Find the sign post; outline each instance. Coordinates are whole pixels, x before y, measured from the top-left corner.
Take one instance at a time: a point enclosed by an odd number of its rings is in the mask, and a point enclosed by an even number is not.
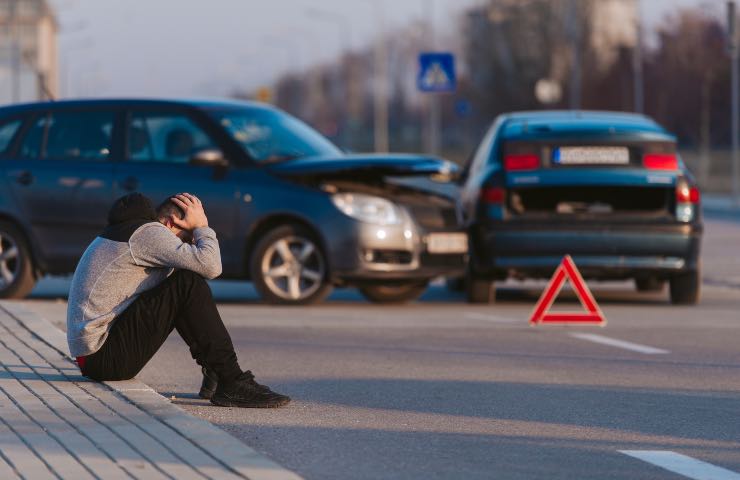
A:
[[[441,113],[437,94],[446,93],[454,93],[456,89],[456,77],[454,55],[446,52],[424,52],[419,55],[419,72],[417,78],[417,86],[420,91],[434,95],[430,100],[430,142],[428,150],[432,154],[438,154],[440,147]]]

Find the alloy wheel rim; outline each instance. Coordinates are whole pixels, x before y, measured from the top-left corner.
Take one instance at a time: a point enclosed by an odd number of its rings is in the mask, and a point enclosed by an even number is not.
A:
[[[8,288],[15,280],[19,274],[21,265],[19,251],[17,243],[11,236],[4,232],[0,231],[0,290]]]
[[[311,296],[321,287],[325,274],[324,260],[320,251],[316,244],[307,238],[296,236],[282,237],[270,245],[263,256],[261,264],[261,272],[265,283],[272,293],[284,299],[292,301],[301,301]]]

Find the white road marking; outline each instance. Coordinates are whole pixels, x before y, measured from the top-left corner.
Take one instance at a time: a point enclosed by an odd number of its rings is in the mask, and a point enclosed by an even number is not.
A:
[[[667,350],[662,349],[607,337],[602,335],[585,333],[570,333],[569,335],[576,338],[597,343],[625,349],[651,355],[654,354],[666,354],[671,353]]]
[[[480,313],[474,312],[469,312],[465,314],[466,318],[477,320],[481,320],[496,323],[517,323],[521,321],[521,320],[514,319],[500,316]]]
[[[740,474],[693,458],[670,451],[660,451],[620,450],[619,452],[646,462],[694,480],[740,480]]]

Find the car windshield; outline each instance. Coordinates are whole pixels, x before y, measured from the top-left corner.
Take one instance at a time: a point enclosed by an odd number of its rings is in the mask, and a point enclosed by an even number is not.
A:
[[[240,145],[253,160],[259,163],[278,162],[303,157],[323,155],[341,155],[341,151],[327,139],[306,124],[288,114],[266,109],[245,108],[241,109],[216,110],[209,112],[228,132]]]

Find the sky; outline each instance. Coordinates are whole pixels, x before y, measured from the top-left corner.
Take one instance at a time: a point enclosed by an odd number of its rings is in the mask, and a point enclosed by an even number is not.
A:
[[[303,69],[316,62],[329,61],[347,48],[357,49],[370,44],[378,31],[402,28],[420,20],[433,21],[437,39],[449,38],[459,23],[459,12],[472,5],[479,4],[480,0],[112,0],[49,0],[56,10],[60,27],[59,40],[61,96],[224,96],[236,89],[251,90],[269,83],[287,70]],[[680,7],[704,5],[719,15],[723,13],[725,0],[640,0],[643,17],[648,28],[659,25],[663,18]]]

